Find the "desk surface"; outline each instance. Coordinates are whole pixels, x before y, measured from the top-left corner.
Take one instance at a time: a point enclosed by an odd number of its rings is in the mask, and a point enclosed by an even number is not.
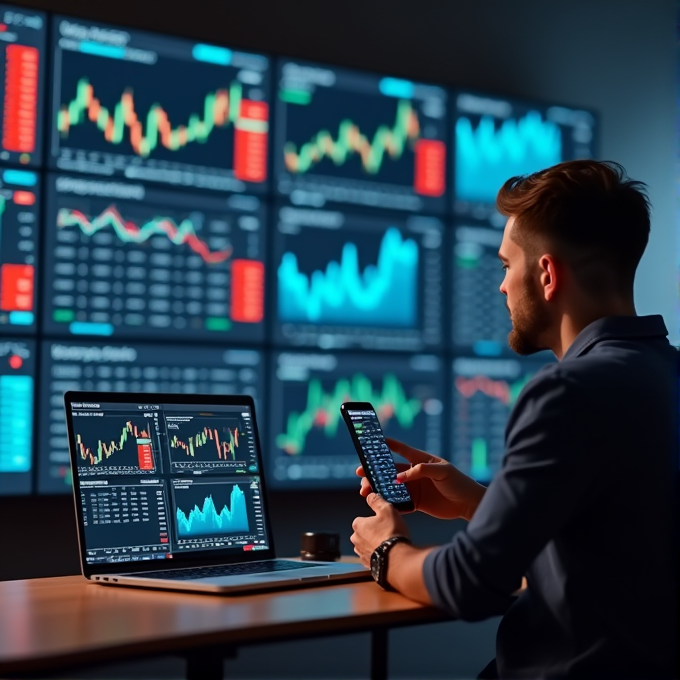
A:
[[[413,602],[398,594],[384,592],[371,582],[235,596],[193,594],[97,585],[75,576],[56,578],[0,582],[0,674],[38,671],[143,655],[185,652],[193,648],[213,645],[236,646],[296,636],[328,635],[446,620],[446,615],[439,610]]]

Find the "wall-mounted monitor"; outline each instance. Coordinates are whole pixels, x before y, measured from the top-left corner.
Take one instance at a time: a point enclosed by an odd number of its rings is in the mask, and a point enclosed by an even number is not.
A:
[[[357,206],[425,213],[440,213],[446,210],[447,122],[447,91],[441,87],[358,71],[281,59],[275,76],[277,125],[274,150],[275,186],[279,193],[299,205],[353,204]]]
[[[349,349],[420,351],[438,348],[442,343],[444,223],[437,218],[399,214],[368,215],[345,210],[299,208],[287,205],[277,208],[274,237],[275,288],[276,324],[275,341],[279,344],[297,346],[314,346],[326,349]]]
[[[103,178],[122,177],[162,184],[232,192],[262,191],[266,188],[269,127],[269,61],[265,56],[237,51],[224,47],[58,16],[53,19],[52,39],[54,47],[49,157],[52,167],[64,171],[88,173]]]

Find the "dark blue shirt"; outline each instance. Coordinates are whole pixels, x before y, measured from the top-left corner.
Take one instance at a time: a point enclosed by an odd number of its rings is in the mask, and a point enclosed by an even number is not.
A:
[[[677,632],[677,582],[674,527],[678,420],[676,350],[669,344],[662,316],[603,318],[585,327],[559,363],[547,365],[526,385],[511,414],[506,431],[506,450],[502,466],[487,490],[466,530],[455,535],[452,542],[431,552],[424,565],[424,579],[433,603],[461,619],[473,621],[504,614],[497,633],[497,667],[500,678],[638,678],[671,677],[674,673]],[[525,575],[528,588],[515,596]]]

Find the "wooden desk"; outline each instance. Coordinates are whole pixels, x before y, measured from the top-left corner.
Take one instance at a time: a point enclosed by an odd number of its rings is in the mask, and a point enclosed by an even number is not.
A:
[[[180,654],[188,660],[187,674],[190,679],[211,680],[222,677],[223,659],[234,655],[239,646],[296,638],[336,635],[368,631],[372,633],[371,677],[377,680],[387,677],[387,633],[390,628],[448,620],[441,611],[415,603],[395,593],[384,592],[371,582],[284,591],[242,596],[203,595],[95,585],[80,577],[57,578],[0,582],[0,677],[62,670],[89,664],[166,654]]]

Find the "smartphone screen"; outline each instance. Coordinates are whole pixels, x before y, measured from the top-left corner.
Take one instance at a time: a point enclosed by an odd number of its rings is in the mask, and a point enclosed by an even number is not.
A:
[[[356,402],[342,404],[341,411],[344,419],[348,427],[368,479],[374,491],[401,510],[413,510],[414,506],[408,490],[404,484],[396,482],[397,471],[392,454],[386,443],[382,429],[376,413],[370,403]]]

